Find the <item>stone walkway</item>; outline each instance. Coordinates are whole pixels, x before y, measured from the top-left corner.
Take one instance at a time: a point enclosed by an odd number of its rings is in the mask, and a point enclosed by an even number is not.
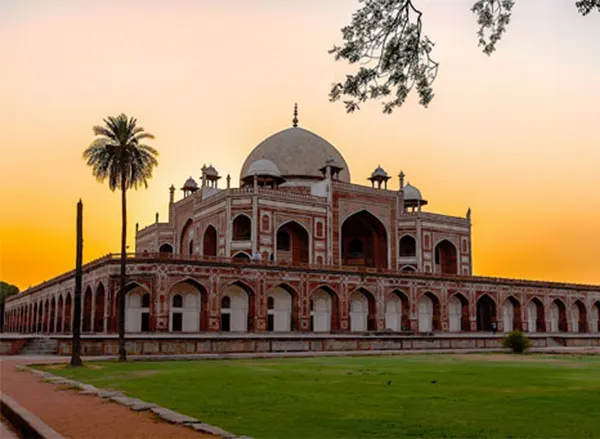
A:
[[[45,382],[32,373],[16,370],[17,364],[32,364],[32,358],[26,360],[22,359],[0,360],[0,390],[7,394],[57,432],[66,438],[87,439],[105,438],[126,439],[136,438],[163,439],[177,438],[188,439],[215,438],[215,436],[199,433],[188,427],[172,425],[158,419],[156,415],[149,412],[134,412],[122,405],[104,400],[95,396],[83,395],[59,385],[50,384]],[[53,360],[53,362],[61,361],[60,356]],[[0,437],[4,437],[0,430]]]

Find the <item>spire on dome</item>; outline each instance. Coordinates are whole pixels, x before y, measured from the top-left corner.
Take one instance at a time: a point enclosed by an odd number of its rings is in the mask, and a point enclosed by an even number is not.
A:
[[[299,120],[298,119],[298,104],[296,103],[295,102],[294,109],[293,127],[297,127],[298,125]]]

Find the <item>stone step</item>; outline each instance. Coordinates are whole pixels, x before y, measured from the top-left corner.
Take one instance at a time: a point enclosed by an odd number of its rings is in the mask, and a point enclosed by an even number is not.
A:
[[[57,340],[48,339],[42,338],[37,339],[29,339],[23,347],[19,352],[19,354],[24,355],[51,355],[56,354],[57,347],[58,343]]]

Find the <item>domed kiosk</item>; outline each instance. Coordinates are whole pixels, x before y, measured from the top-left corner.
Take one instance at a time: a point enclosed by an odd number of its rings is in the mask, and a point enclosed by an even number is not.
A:
[[[276,166],[285,182],[282,186],[309,186],[316,182],[323,180],[323,175],[320,170],[328,159],[332,158],[343,168],[338,175],[338,181],[350,183],[350,174],[348,166],[340,152],[329,142],[316,134],[297,126],[297,120],[295,116],[293,126],[270,136],[255,147],[247,157],[242,167],[240,175],[247,176],[251,165],[261,159],[269,160]]]

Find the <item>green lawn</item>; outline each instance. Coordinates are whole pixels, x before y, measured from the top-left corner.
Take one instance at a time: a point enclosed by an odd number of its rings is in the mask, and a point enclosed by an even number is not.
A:
[[[236,433],[257,437],[299,438],[398,437],[600,437],[600,357],[571,357],[515,356],[495,354],[470,356],[432,355],[385,357],[343,357],[291,359],[109,363],[88,363],[86,368],[75,370],[54,367],[49,371],[101,387],[119,390],[128,395],[164,406]]]

